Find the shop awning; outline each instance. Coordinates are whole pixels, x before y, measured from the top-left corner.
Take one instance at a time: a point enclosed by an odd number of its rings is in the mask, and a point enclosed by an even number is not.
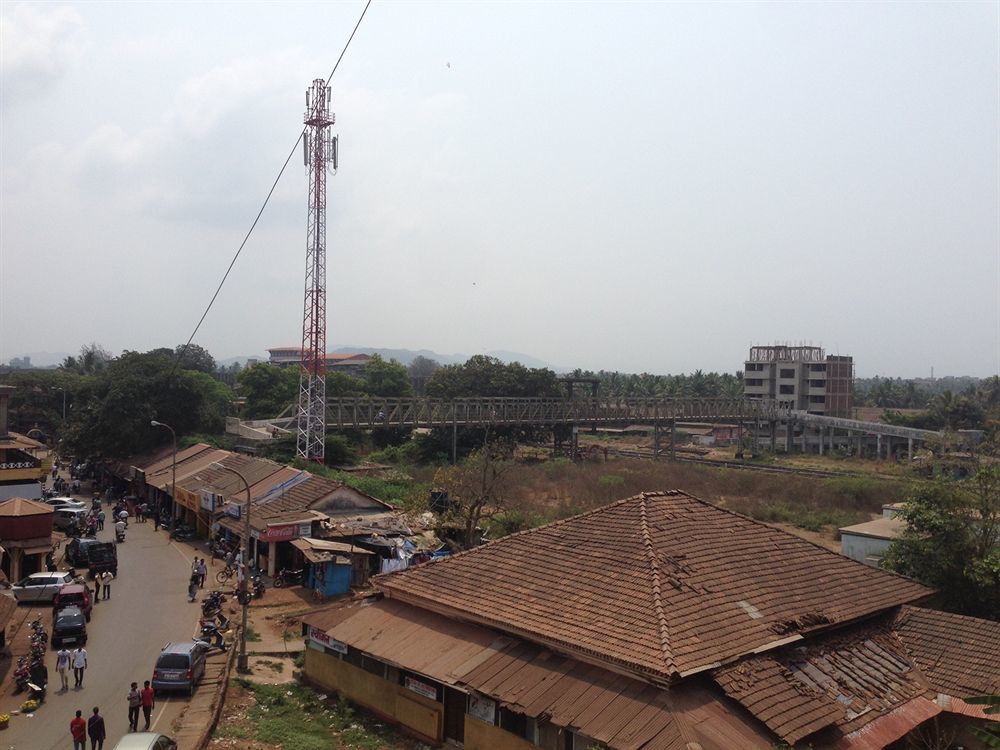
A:
[[[350,555],[370,555],[374,553],[351,544],[308,538],[299,538],[291,541],[292,545],[302,552],[303,556],[311,563],[319,563],[332,561],[336,559],[345,563],[350,563]]]

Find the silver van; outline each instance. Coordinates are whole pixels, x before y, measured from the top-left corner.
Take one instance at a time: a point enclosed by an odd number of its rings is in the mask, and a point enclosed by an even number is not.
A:
[[[88,516],[85,510],[61,508],[55,510],[53,520],[53,526],[58,529],[65,532],[70,529],[78,527],[80,521]]]
[[[200,641],[183,641],[166,644],[160,652],[155,665],[151,686],[157,693],[168,690],[182,690],[192,695],[205,670],[208,644]]]
[[[52,602],[59,590],[64,584],[72,582],[71,574],[65,572],[41,572],[32,574],[12,586],[12,590],[15,598],[19,602]]]

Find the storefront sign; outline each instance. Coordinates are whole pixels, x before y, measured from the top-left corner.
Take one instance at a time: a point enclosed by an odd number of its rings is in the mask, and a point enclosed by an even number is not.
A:
[[[472,716],[492,726],[495,722],[496,710],[496,703],[494,700],[473,694],[469,696],[469,706],[468,713]]]
[[[266,530],[260,532],[258,537],[261,541],[272,542],[292,540],[300,536],[300,523],[291,523],[293,524],[269,525]]]
[[[347,654],[347,645],[332,638],[324,632],[314,627],[310,626],[309,632],[309,636],[311,644],[316,644],[322,648],[326,648],[342,654]]]
[[[411,677],[404,677],[404,686],[408,689],[432,700],[437,700],[437,688],[433,685],[416,679]]]
[[[242,505],[232,503],[227,505],[225,509],[227,514],[228,515],[234,518],[239,519],[241,518],[242,510]]]
[[[201,508],[206,511],[213,512],[224,504],[224,500],[223,497],[206,490],[200,490],[201,504]]]

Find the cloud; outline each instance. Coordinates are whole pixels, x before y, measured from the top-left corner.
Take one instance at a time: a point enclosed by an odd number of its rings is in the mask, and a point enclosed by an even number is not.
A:
[[[50,8],[20,4],[6,7],[0,16],[0,76],[4,92],[4,100],[8,105],[39,95],[65,75],[83,53],[85,24],[75,9],[66,6]]]

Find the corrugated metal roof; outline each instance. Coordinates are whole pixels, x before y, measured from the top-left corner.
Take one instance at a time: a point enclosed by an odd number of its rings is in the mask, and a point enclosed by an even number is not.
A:
[[[897,538],[903,534],[907,527],[907,523],[902,519],[897,517],[884,517],[870,521],[846,527],[839,529],[840,533],[889,540]]]
[[[882,750],[887,746],[904,736],[925,721],[941,713],[942,709],[932,701],[919,695],[883,716],[878,717],[861,728],[840,738],[834,746],[838,750]]]
[[[210,464],[221,460],[230,455],[228,451],[210,448],[208,450],[202,451],[182,461],[178,460],[176,471],[177,482],[179,483],[191,476],[205,470]],[[151,474],[147,471],[146,478],[146,484],[165,491],[170,487],[173,479],[172,466],[168,463],[166,469],[161,469]]]
[[[385,595],[436,609],[444,607],[461,616],[573,653],[581,653],[646,674],[674,679],[756,650],[774,648],[790,636],[811,632],[929,596],[931,590],[905,578],[855,562],[813,543],[677,491],[639,495],[579,516],[500,539],[448,559],[373,579]]]
[[[166,449],[165,455],[161,450],[160,457],[156,460],[151,462],[145,466],[138,466],[136,463],[137,468],[142,468],[148,479],[150,475],[165,469],[170,470],[174,462],[174,457],[171,449]],[[178,451],[176,457],[176,462],[179,468],[181,463],[206,451],[213,450],[213,447],[201,442]]]

